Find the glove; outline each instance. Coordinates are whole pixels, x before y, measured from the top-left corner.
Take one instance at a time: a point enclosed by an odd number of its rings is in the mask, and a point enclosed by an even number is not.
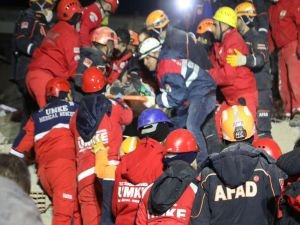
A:
[[[105,147],[102,141],[100,141],[96,143],[92,146],[92,150],[91,151],[95,154],[100,151],[107,150],[108,150],[109,147]]]
[[[246,56],[245,56],[240,52],[236,49],[234,49],[235,54],[227,55],[226,60],[227,63],[233,67],[243,66],[246,65],[247,60]]]
[[[145,107],[150,108],[154,106],[155,104],[155,97],[151,96],[145,96],[147,99],[148,100],[143,103]]]

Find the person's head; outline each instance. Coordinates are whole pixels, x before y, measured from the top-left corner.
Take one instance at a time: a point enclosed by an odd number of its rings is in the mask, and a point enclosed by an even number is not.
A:
[[[168,117],[162,110],[154,108],[150,108],[143,111],[138,118],[138,129],[141,134],[142,137],[149,137],[160,142],[161,142],[166,138],[169,133],[169,127],[171,123]]]
[[[146,21],[146,28],[151,34],[152,32],[152,36],[159,38],[162,43],[165,40],[166,36],[166,32],[168,25],[170,21],[168,17],[164,11],[162,10],[154,10],[147,16]]]
[[[253,4],[249,2],[243,2],[236,6],[235,11],[238,17],[237,29],[238,29],[240,33],[243,30],[245,30],[245,27],[253,27],[254,25],[254,20],[257,14],[256,15],[256,10]]]
[[[228,108],[222,112],[222,114],[220,124],[221,129],[222,133],[222,137],[225,143],[228,144],[236,142],[248,142],[252,143],[253,139],[253,135],[254,135],[256,131],[255,129],[255,125],[253,117],[247,106],[246,106],[235,105]]]
[[[117,35],[111,28],[103,26],[104,27],[99,27],[95,29],[92,33],[91,38],[91,40],[93,44],[99,51],[103,53],[103,55],[109,59],[112,57],[114,49],[117,45],[118,44]]]
[[[139,37],[138,33],[134,32],[136,31],[130,30],[129,29],[130,37],[129,49],[134,53],[137,51],[139,44]]]
[[[214,31],[214,38],[217,40],[222,41],[226,33],[227,33],[232,30],[232,29],[237,27],[237,16],[235,12],[232,8],[224,6],[225,7],[220,7],[215,13],[213,17],[214,21],[215,28]]]
[[[67,80],[60,78],[54,78],[47,82],[46,87],[46,101],[49,102],[54,101],[52,100],[60,99],[71,100],[71,88],[70,84]]]
[[[53,11],[54,1],[52,0],[29,0],[29,4],[30,6],[35,12],[43,15],[47,23],[51,22],[51,21],[53,17]]]
[[[101,70],[96,67],[91,67],[87,69],[86,69],[82,77],[82,83],[81,88],[83,92],[87,94],[100,93],[105,89],[106,85],[106,80],[105,76]]]
[[[128,49],[128,45],[130,44],[130,38],[131,40],[130,34],[128,30],[129,29],[119,28],[116,31],[117,36],[118,40],[118,42],[115,48],[115,54],[114,54],[116,58],[118,58],[122,56]]]
[[[101,9],[106,16],[109,16],[110,14],[114,14],[116,11],[118,7],[119,1],[117,0],[99,0],[99,2]]]
[[[276,141],[271,138],[259,138],[254,141],[253,141],[252,145],[257,148],[259,148],[265,151],[272,157],[277,160],[282,154],[282,152],[279,146],[276,142]]]
[[[27,166],[23,160],[11,154],[7,154],[1,153],[0,156],[0,176],[5,177],[17,183],[19,187],[21,187],[28,195],[30,192],[30,185],[31,187],[30,179],[30,175]]]
[[[193,165],[196,170],[197,168],[196,157],[199,150],[196,139],[192,133],[188,130],[184,129],[177,129],[171,132],[170,132],[164,142],[164,162],[167,164],[175,160],[182,160],[188,163]]]
[[[77,0],[60,0],[57,7],[57,13],[59,20],[66,21],[72,25],[77,25],[80,21],[82,14],[82,9],[79,1]]]
[[[162,47],[161,43],[155,38],[152,37],[145,39],[140,45],[139,49],[140,59],[143,59],[144,63],[144,64],[149,70],[150,71],[155,71],[156,69],[160,53]]]
[[[122,141],[120,148],[120,155],[121,157],[135,150],[140,141],[141,140],[137,137],[133,136],[134,137],[128,137]]]
[[[212,46],[214,42],[214,38],[213,33],[215,28],[213,19],[208,18],[201,20],[197,27],[196,35],[197,41],[198,42],[205,46],[208,50]]]

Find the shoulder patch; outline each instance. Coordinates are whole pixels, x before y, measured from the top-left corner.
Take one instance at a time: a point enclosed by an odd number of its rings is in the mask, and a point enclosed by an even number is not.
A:
[[[88,68],[90,68],[93,63],[93,61],[92,60],[88,58],[84,58],[83,63],[83,65],[87,67]]]
[[[91,21],[92,23],[93,21],[93,23],[98,21],[98,15],[97,17],[96,13],[92,12],[91,11],[89,17]]]
[[[21,29],[28,29],[29,25],[29,22],[25,21],[23,22],[21,22],[21,27],[20,25]]]

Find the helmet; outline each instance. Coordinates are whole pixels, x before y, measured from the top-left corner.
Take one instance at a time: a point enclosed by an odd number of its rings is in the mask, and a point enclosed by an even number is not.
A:
[[[213,17],[213,19],[214,19],[221,22],[226,24],[234,28],[238,27],[237,26],[237,15],[233,9],[229,7],[223,6],[225,7],[220,7],[215,13]]]
[[[102,45],[107,45],[108,41],[113,41],[115,47],[118,43],[117,40],[117,36],[115,32],[111,28],[107,27],[103,26],[105,27],[100,27],[95,29],[92,33],[91,37],[91,41],[94,42],[98,43]]]
[[[236,6],[235,11],[238,17],[239,16],[249,16],[254,17],[258,14],[256,14],[256,10],[253,4],[249,2],[243,2]]]
[[[140,59],[142,59],[146,57],[146,56],[153,52],[155,52],[161,49],[162,47],[161,43],[155,38],[151,37],[146,39],[140,44],[139,50],[140,56],[141,54]]]
[[[138,137],[127,137],[121,144],[120,148],[120,152],[121,156],[122,156],[131,152],[135,150],[137,145],[139,144],[140,140]]]
[[[70,92],[71,88],[69,82],[67,80],[60,78],[54,78],[47,82],[46,89],[46,96],[49,97],[47,96],[59,97],[60,92],[66,92],[66,93]]]
[[[60,20],[67,21],[71,19],[72,18],[74,14],[78,13],[82,13],[82,11],[80,3],[78,0],[60,0],[57,7],[57,14]]]
[[[164,143],[164,152],[167,154],[195,152],[199,151],[198,150],[198,147],[196,139],[192,133],[188,130],[184,129],[177,129],[173,131],[167,136],[167,137]]]
[[[254,147],[262,149],[266,151],[269,155],[275,159],[278,159],[281,155],[282,153],[280,148],[278,144],[271,138],[260,138],[256,140],[251,144],[254,146]]]
[[[146,19],[146,28],[147,30],[151,30],[163,28],[169,23],[169,19],[168,17],[163,10],[155,10],[150,13]]]
[[[204,19],[198,24],[196,33],[198,34],[202,34],[206,32],[213,32],[214,27],[214,23],[212,19],[208,18],[206,19]]]
[[[139,41],[138,34],[135,32],[131,30],[129,30],[130,36],[131,41],[130,39],[130,41],[131,45],[136,46],[140,45],[139,44]]]
[[[54,1],[52,0],[29,0],[29,4],[31,8],[35,11],[42,11],[46,9],[52,8],[54,4]]]
[[[111,6],[111,12],[114,13],[115,13],[118,7],[119,1],[117,0],[103,0],[106,2],[110,4]]]
[[[222,112],[221,123],[220,128],[221,126],[222,135],[224,140],[231,141],[231,142],[242,141],[247,139],[253,136],[255,132],[255,124],[252,115],[247,106],[241,106],[235,105],[227,109]]]
[[[81,89],[86,93],[93,93],[99,91],[104,88],[106,84],[106,80],[104,75],[102,71],[96,67],[90,67],[83,73],[82,80],[82,84]]]
[[[170,124],[169,118],[167,116],[162,110],[153,108],[149,108],[149,109],[144,110],[140,115],[138,119],[138,129],[140,129],[145,126],[157,123],[166,122]]]

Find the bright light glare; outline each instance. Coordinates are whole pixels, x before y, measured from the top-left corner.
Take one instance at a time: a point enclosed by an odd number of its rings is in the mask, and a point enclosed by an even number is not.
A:
[[[191,0],[175,0],[175,4],[177,9],[181,11],[186,11],[192,9],[193,5],[193,2],[195,1]]]

